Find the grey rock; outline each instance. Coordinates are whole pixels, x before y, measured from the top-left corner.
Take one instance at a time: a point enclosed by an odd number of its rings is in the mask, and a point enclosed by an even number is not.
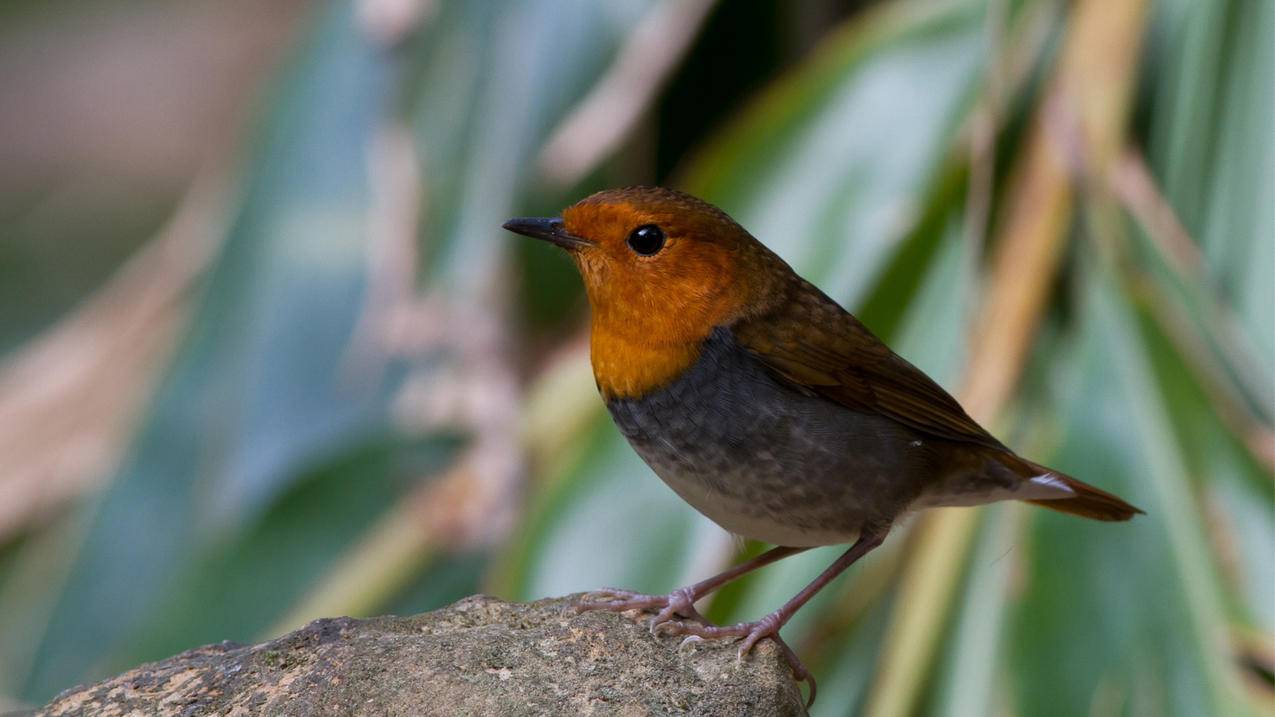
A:
[[[805,715],[802,694],[775,645],[764,640],[741,662],[732,643],[703,642],[679,648],[681,637],[651,635],[634,613],[575,613],[569,608],[576,596],[516,604],[478,595],[433,612],[410,617],[323,619],[277,639],[254,645],[219,644],[198,648],[158,662],[146,664],[103,682],[66,690],[36,715],[182,716],[463,715]]]

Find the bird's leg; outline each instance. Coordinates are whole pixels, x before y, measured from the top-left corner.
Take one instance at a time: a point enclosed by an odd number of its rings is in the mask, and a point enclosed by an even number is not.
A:
[[[747,654],[757,642],[769,636],[779,646],[798,681],[808,681],[811,686],[810,703],[814,703],[815,685],[813,678],[792,649],[780,638],[779,631],[793,615],[819,591],[856,561],[882,543],[889,528],[863,528],[857,541],[831,565],[801,591],[777,610],[756,621],[726,626],[719,626],[682,622],[670,622],[669,627],[673,633],[689,635],[688,639],[715,639],[731,637],[744,638],[738,652],[741,658]]]
[[[659,626],[671,622],[677,615],[707,624],[707,620],[695,608],[694,603],[703,597],[729,582],[747,573],[802,551],[807,548],[775,547],[754,558],[711,577],[688,586],[677,589],[666,595],[647,595],[624,590],[605,589],[596,593],[608,597],[600,600],[581,601],[576,607],[578,611],[604,610],[621,612],[634,609],[659,611],[648,625],[653,633]]]

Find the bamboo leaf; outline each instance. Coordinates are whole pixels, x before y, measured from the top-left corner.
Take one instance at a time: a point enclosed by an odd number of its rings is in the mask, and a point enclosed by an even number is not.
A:
[[[1027,592],[1015,612],[1012,661],[1020,709],[1029,714],[1071,714],[1097,709],[1127,709],[1136,714],[1242,714],[1244,710],[1235,675],[1222,643],[1227,630],[1214,566],[1169,425],[1132,314],[1115,291],[1110,276],[1096,276],[1085,283],[1083,332],[1074,354],[1062,364],[1069,367],[1066,434],[1055,462],[1064,471],[1096,481],[1144,508],[1148,515],[1122,526],[1078,522],[1065,516],[1039,515],[1033,530]]]
[[[338,3],[322,16],[307,47],[296,59],[285,91],[262,133],[237,218],[210,279],[190,333],[118,478],[96,506],[81,550],[62,593],[48,596],[56,605],[24,693],[37,699],[100,674],[134,649],[133,639],[174,584],[174,578],[198,548],[252,522],[306,467],[376,423],[385,388],[343,381],[342,363],[361,301],[364,279],[365,149],[383,102],[393,63],[358,32],[348,4]]]

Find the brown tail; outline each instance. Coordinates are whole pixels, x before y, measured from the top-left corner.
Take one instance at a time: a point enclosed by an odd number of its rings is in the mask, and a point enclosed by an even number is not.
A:
[[[1075,497],[1047,500],[1030,500],[1029,503],[1060,512],[1101,521],[1129,521],[1133,516],[1144,512],[1112,494],[1065,475],[1054,472],[1054,476],[1076,493]]]
[[[1062,483],[1074,496],[1051,499],[1032,499],[1025,502],[1060,512],[1101,521],[1128,521],[1136,514],[1143,514],[1143,511],[1112,494],[1071,477],[1058,471],[1047,468],[1015,456],[1013,463],[1020,473],[1029,476],[1048,476],[1050,482]]]

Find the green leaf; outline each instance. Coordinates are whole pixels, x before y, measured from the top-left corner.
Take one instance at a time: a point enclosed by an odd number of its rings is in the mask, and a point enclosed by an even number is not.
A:
[[[551,130],[601,75],[619,43],[653,2],[598,3],[581,0],[536,0],[532,2],[480,1],[442,4],[421,40],[410,113],[419,148],[426,203],[421,229],[428,282],[446,287],[453,297],[483,297],[514,243],[525,241],[501,229],[501,223],[535,196],[535,155]],[[566,197],[549,198],[555,213]]]
[[[191,555],[172,577],[171,585],[144,624],[135,631],[125,654],[116,660],[115,669],[167,656],[196,645],[228,640],[250,643],[275,624],[335,559],[382,514],[410,491],[417,476],[438,473],[457,453],[449,441],[410,442],[399,436],[382,436],[307,472],[254,523],[223,540],[202,547]]]
[[[1132,312],[1115,291],[1111,276],[1092,276],[1085,282],[1080,333],[1075,351],[1061,363],[1071,373],[1065,389],[1068,419],[1063,443],[1053,463],[1061,469],[1124,496],[1148,512],[1125,525],[1082,522],[1067,516],[1040,513],[1032,529],[1027,593],[1016,607],[1012,635],[1012,660],[1019,709],[1026,714],[1075,714],[1097,709],[1127,708],[1132,714],[1239,714],[1243,704],[1229,658],[1217,642],[1227,634],[1216,572],[1172,432]]]
[[[257,145],[248,171],[243,202],[205,291],[191,331],[159,391],[151,413],[119,475],[96,507],[84,544],[63,592],[48,597],[57,604],[24,694],[37,699],[101,674],[104,666],[133,651],[133,636],[152,617],[195,552],[254,521],[319,456],[338,452],[380,422],[386,386],[351,379],[345,359],[364,291],[367,188],[365,152],[385,102],[394,63],[359,32],[349,3],[336,3],[325,13],[304,51],[298,56]]]
[[[684,576],[689,561],[686,543],[698,532],[694,525],[706,521],[656,478],[611,425],[603,425],[593,432],[587,456],[563,479],[532,519],[515,595],[522,600],[596,589],[607,586],[650,592],[672,590]]]
[[[960,597],[961,605],[954,617],[938,668],[933,703],[927,713],[949,717],[973,717],[1000,713],[1004,696],[999,688],[1005,667],[1003,657],[1008,608],[1011,597],[1011,579],[1022,558],[1014,553],[1020,548],[1021,531],[1017,530],[1015,512],[1024,509],[1000,504],[985,509],[981,518],[980,532],[969,558],[969,565]]]
[[[810,61],[766,92],[740,120],[696,158],[684,182],[689,190],[716,202],[803,274],[833,296],[855,306],[899,241],[923,216],[922,200],[949,152],[953,132],[963,123],[984,62],[982,2],[933,3],[896,3],[847,22],[815,51]]]
[[[1162,67],[1151,116],[1151,162],[1157,169],[1175,213],[1203,249],[1211,285],[1197,290],[1218,297],[1239,315],[1244,328],[1235,351],[1251,352],[1248,371],[1265,374],[1256,396],[1269,420],[1275,393],[1268,368],[1275,360],[1275,282],[1270,281],[1270,268],[1275,265],[1275,202],[1271,202],[1271,187],[1275,185],[1275,133],[1271,132],[1270,117],[1275,95],[1268,68],[1275,64],[1275,6],[1265,2],[1198,3],[1173,0],[1157,16],[1154,67]],[[1209,337],[1218,335],[1215,314],[1206,316],[1201,328]]]

